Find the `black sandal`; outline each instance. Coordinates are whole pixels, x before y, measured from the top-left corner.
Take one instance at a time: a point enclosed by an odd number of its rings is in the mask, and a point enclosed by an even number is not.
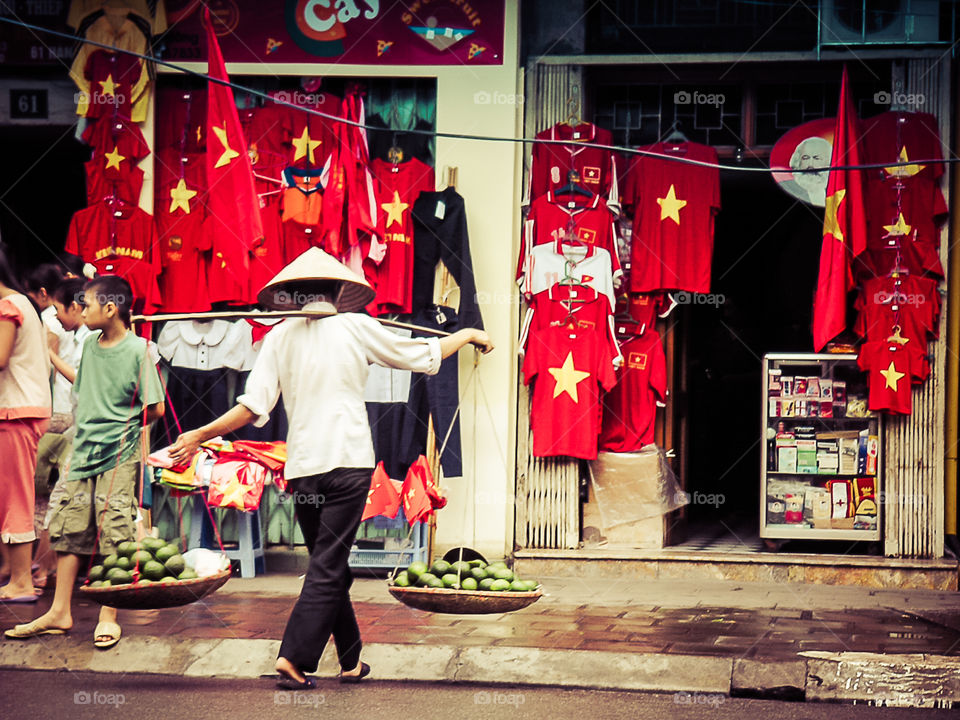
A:
[[[306,676],[303,682],[298,681],[286,674],[280,673],[277,680],[276,685],[280,689],[293,691],[302,690],[308,690],[316,688],[316,681],[313,677]]]
[[[361,667],[359,675],[343,675],[341,671],[339,678],[340,683],[358,683],[370,673],[371,669],[369,665],[361,661]]]

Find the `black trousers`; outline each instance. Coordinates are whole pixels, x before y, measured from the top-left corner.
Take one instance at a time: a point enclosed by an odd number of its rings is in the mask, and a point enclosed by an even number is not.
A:
[[[278,656],[287,659],[303,673],[315,672],[326,644],[332,632],[341,668],[348,671],[358,666],[362,644],[359,629],[349,595],[352,577],[348,562],[370,486],[372,468],[338,468],[327,473],[291,479],[290,484],[298,521],[310,554],[309,564],[301,593],[290,615]]]

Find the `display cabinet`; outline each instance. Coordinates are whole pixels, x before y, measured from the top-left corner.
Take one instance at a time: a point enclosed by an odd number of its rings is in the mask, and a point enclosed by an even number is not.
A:
[[[762,407],[763,429],[760,476],[760,538],[879,541],[882,509],[880,480],[883,460],[881,416],[868,411],[866,379],[852,354],[774,354],[765,355]]]

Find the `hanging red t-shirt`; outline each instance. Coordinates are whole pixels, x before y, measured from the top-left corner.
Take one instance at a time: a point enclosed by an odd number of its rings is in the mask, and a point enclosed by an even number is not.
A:
[[[665,402],[667,393],[666,361],[659,334],[654,330],[648,330],[642,335],[630,339],[620,345],[624,360],[618,374],[618,382],[612,390],[604,395],[600,449],[613,452],[635,452],[654,441],[654,436],[657,402]]]
[[[657,319],[667,317],[673,310],[678,305],[670,293],[662,293],[625,293],[618,296],[616,305],[615,314],[621,317],[628,314],[641,328],[640,335],[646,330],[654,328]]]
[[[414,260],[412,207],[421,192],[432,192],[435,188],[434,169],[414,157],[396,165],[377,158],[371,162],[378,213],[378,228],[385,246],[384,255],[375,272],[377,294],[374,302],[378,313],[411,313],[413,264]]]
[[[242,110],[238,113],[248,145],[248,151],[255,176],[255,187],[258,194],[279,190],[281,186],[281,174],[287,166],[287,147],[284,142],[283,114],[278,106],[271,104],[260,108]]]
[[[291,220],[282,222],[284,264],[288,264],[304,252],[314,246],[327,250],[324,246],[322,234],[316,226],[306,225]]]
[[[687,164],[682,162],[643,155],[633,158],[623,193],[624,206],[635,209],[632,230],[630,288],[632,292],[649,292],[661,290],[684,290],[696,293],[709,293],[714,235],[714,218],[720,207],[719,168]],[[718,156],[713,148],[695,143],[666,144],[658,143],[641,149],[662,155],[717,164]]]
[[[864,162],[870,164],[879,163],[942,159],[943,151],[939,133],[939,123],[933,114],[896,111],[889,111],[861,121],[862,141],[864,148]],[[881,175],[921,178],[934,181],[943,174],[943,163],[932,163],[924,165],[893,167],[878,171]],[[870,176],[874,176],[877,171],[870,170]]]
[[[283,129],[283,142],[287,152],[287,164],[292,167],[305,168],[322,168],[336,144],[335,121],[284,105],[274,105]],[[341,116],[341,100],[333,94],[321,92],[307,93],[303,91],[278,91],[274,96],[304,108],[315,110],[336,117]]]
[[[206,136],[207,93],[206,89],[184,91],[178,88],[161,86],[156,89],[158,116],[162,116],[163,122],[155,123],[155,147],[159,149],[169,147],[174,147],[191,153],[204,151]]]
[[[588,199],[571,196],[556,197],[549,191],[532,202],[524,227],[517,270],[517,280],[521,281],[529,263],[529,252],[536,246],[560,241],[572,237],[584,243],[604,249],[610,254],[612,275],[615,281],[623,275],[617,250],[617,234],[614,215],[597,194]]]
[[[525,384],[533,383],[531,403],[531,425],[533,433],[533,455],[539,457],[562,455],[586,459],[596,459],[601,412],[600,389],[610,390],[616,382],[612,355],[605,333],[594,330],[582,330],[562,326],[547,328],[532,334],[529,340],[523,366]]]
[[[143,300],[145,313],[152,312],[161,305],[157,277],[161,267],[159,249],[153,218],[137,206],[119,202],[114,210],[105,201],[75,212],[70,222],[65,247],[66,252],[77,255],[97,268],[99,274],[123,276],[130,284],[135,297]]]
[[[939,186],[934,182],[918,176],[913,178],[874,180],[867,184],[868,250],[856,259],[855,266],[859,274],[882,275],[888,273],[895,266],[897,246],[901,247],[901,268],[917,274],[926,272],[942,276],[943,270],[939,253],[941,228],[949,213]]]
[[[589,286],[556,284],[532,297],[521,330],[520,345],[525,353],[531,335],[551,327],[565,326],[569,328],[603,333],[610,346],[610,353],[613,357],[615,366],[622,360],[614,329],[613,319],[607,298]]]
[[[124,202],[135,205],[139,205],[144,176],[143,170],[137,167],[133,167],[127,171],[125,182],[111,182],[106,180],[101,168],[103,158],[88,161],[84,165],[86,181],[87,204],[92,205],[98,203],[106,199],[115,197]]]
[[[922,347],[926,345],[928,339],[939,337],[940,300],[937,280],[902,274],[899,281],[891,277],[874,278],[864,283],[863,290],[855,302],[858,314],[854,327],[854,332],[870,341],[882,341],[892,334],[894,326],[900,324],[901,336]]]
[[[892,414],[910,415],[912,411],[911,386],[925,381],[929,373],[929,364],[925,356],[923,346],[916,344],[912,341],[904,345],[886,341],[871,341],[861,346],[858,361],[859,368],[868,373],[869,393],[869,410],[874,411],[886,411]]]
[[[181,153],[172,148],[166,148],[156,155],[155,216],[163,270],[159,280],[164,312],[201,312],[211,309],[207,281],[207,266],[209,261],[210,239],[206,232],[204,198],[206,186],[205,175],[205,156],[201,153]]]
[[[580,184],[590,191],[599,194],[611,207],[618,208],[619,202],[616,155],[613,151],[581,145],[587,143],[610,146],[613,142],[611,132],[590,123],[582,123],[574,127],[561,123],[537,133],[536,140],[570,141],[566,144],[536,142],[533,147],[528,193],[528,201],[532,202],[549,191],[558,189],[568,184],[568,174],[572,169],[580,174]]]
[[[84,72],[84,78],[89,82],[90,96],[85,117],[112,116],[116,113],[130,118],[134,102],[145,90],[144,65],[142,60],[128,54],[111,52],[106,50],[95,50],[89,54]]]
[[[250,263],[250,285],[251,297],[255,297],[259,292],[285,265],[283,231],[280,215],[280,202],[278,196],[261,198],[261,214],[264,236],[263,241],[252,249]]]

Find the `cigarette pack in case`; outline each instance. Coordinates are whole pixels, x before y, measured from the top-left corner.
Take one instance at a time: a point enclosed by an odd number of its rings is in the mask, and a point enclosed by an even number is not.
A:
[[[879,450],[879,440],[878,436],[871,435],[867,437],[866,454],[866,475],[876,475]]]
[[[782,396],[792,396],[794,393],[794,376],[782,376],[780,381],[781,385],[781,390]]]
[[[833,380],[828,378],[820,378],[820,396],[821,402],[826,401],[833,401]]]
[[[806,395],[807,389],[808,378],[804,376],[797,376],[795,379],[794,392],[796,395],[801,396]]]
[[[820,377],[808,377],[807,382],[806,394],[808,397],[819,398],[820,396]]]
[[[818,470],[816,440],[810,439],[802,439],[798,438],[796,441],[797,455],[797,472],[801,474],[817,474]]]
[[[778,458],[778,471],[788,473],[797,473],[797,449],[794,444],[793,446],[783,446],[777,448]]]
[[[839,449],[839,473],[845,475],[852,475],[857,473],[859,446],[858,438],[854,437],[852,438],[841,438]]]

